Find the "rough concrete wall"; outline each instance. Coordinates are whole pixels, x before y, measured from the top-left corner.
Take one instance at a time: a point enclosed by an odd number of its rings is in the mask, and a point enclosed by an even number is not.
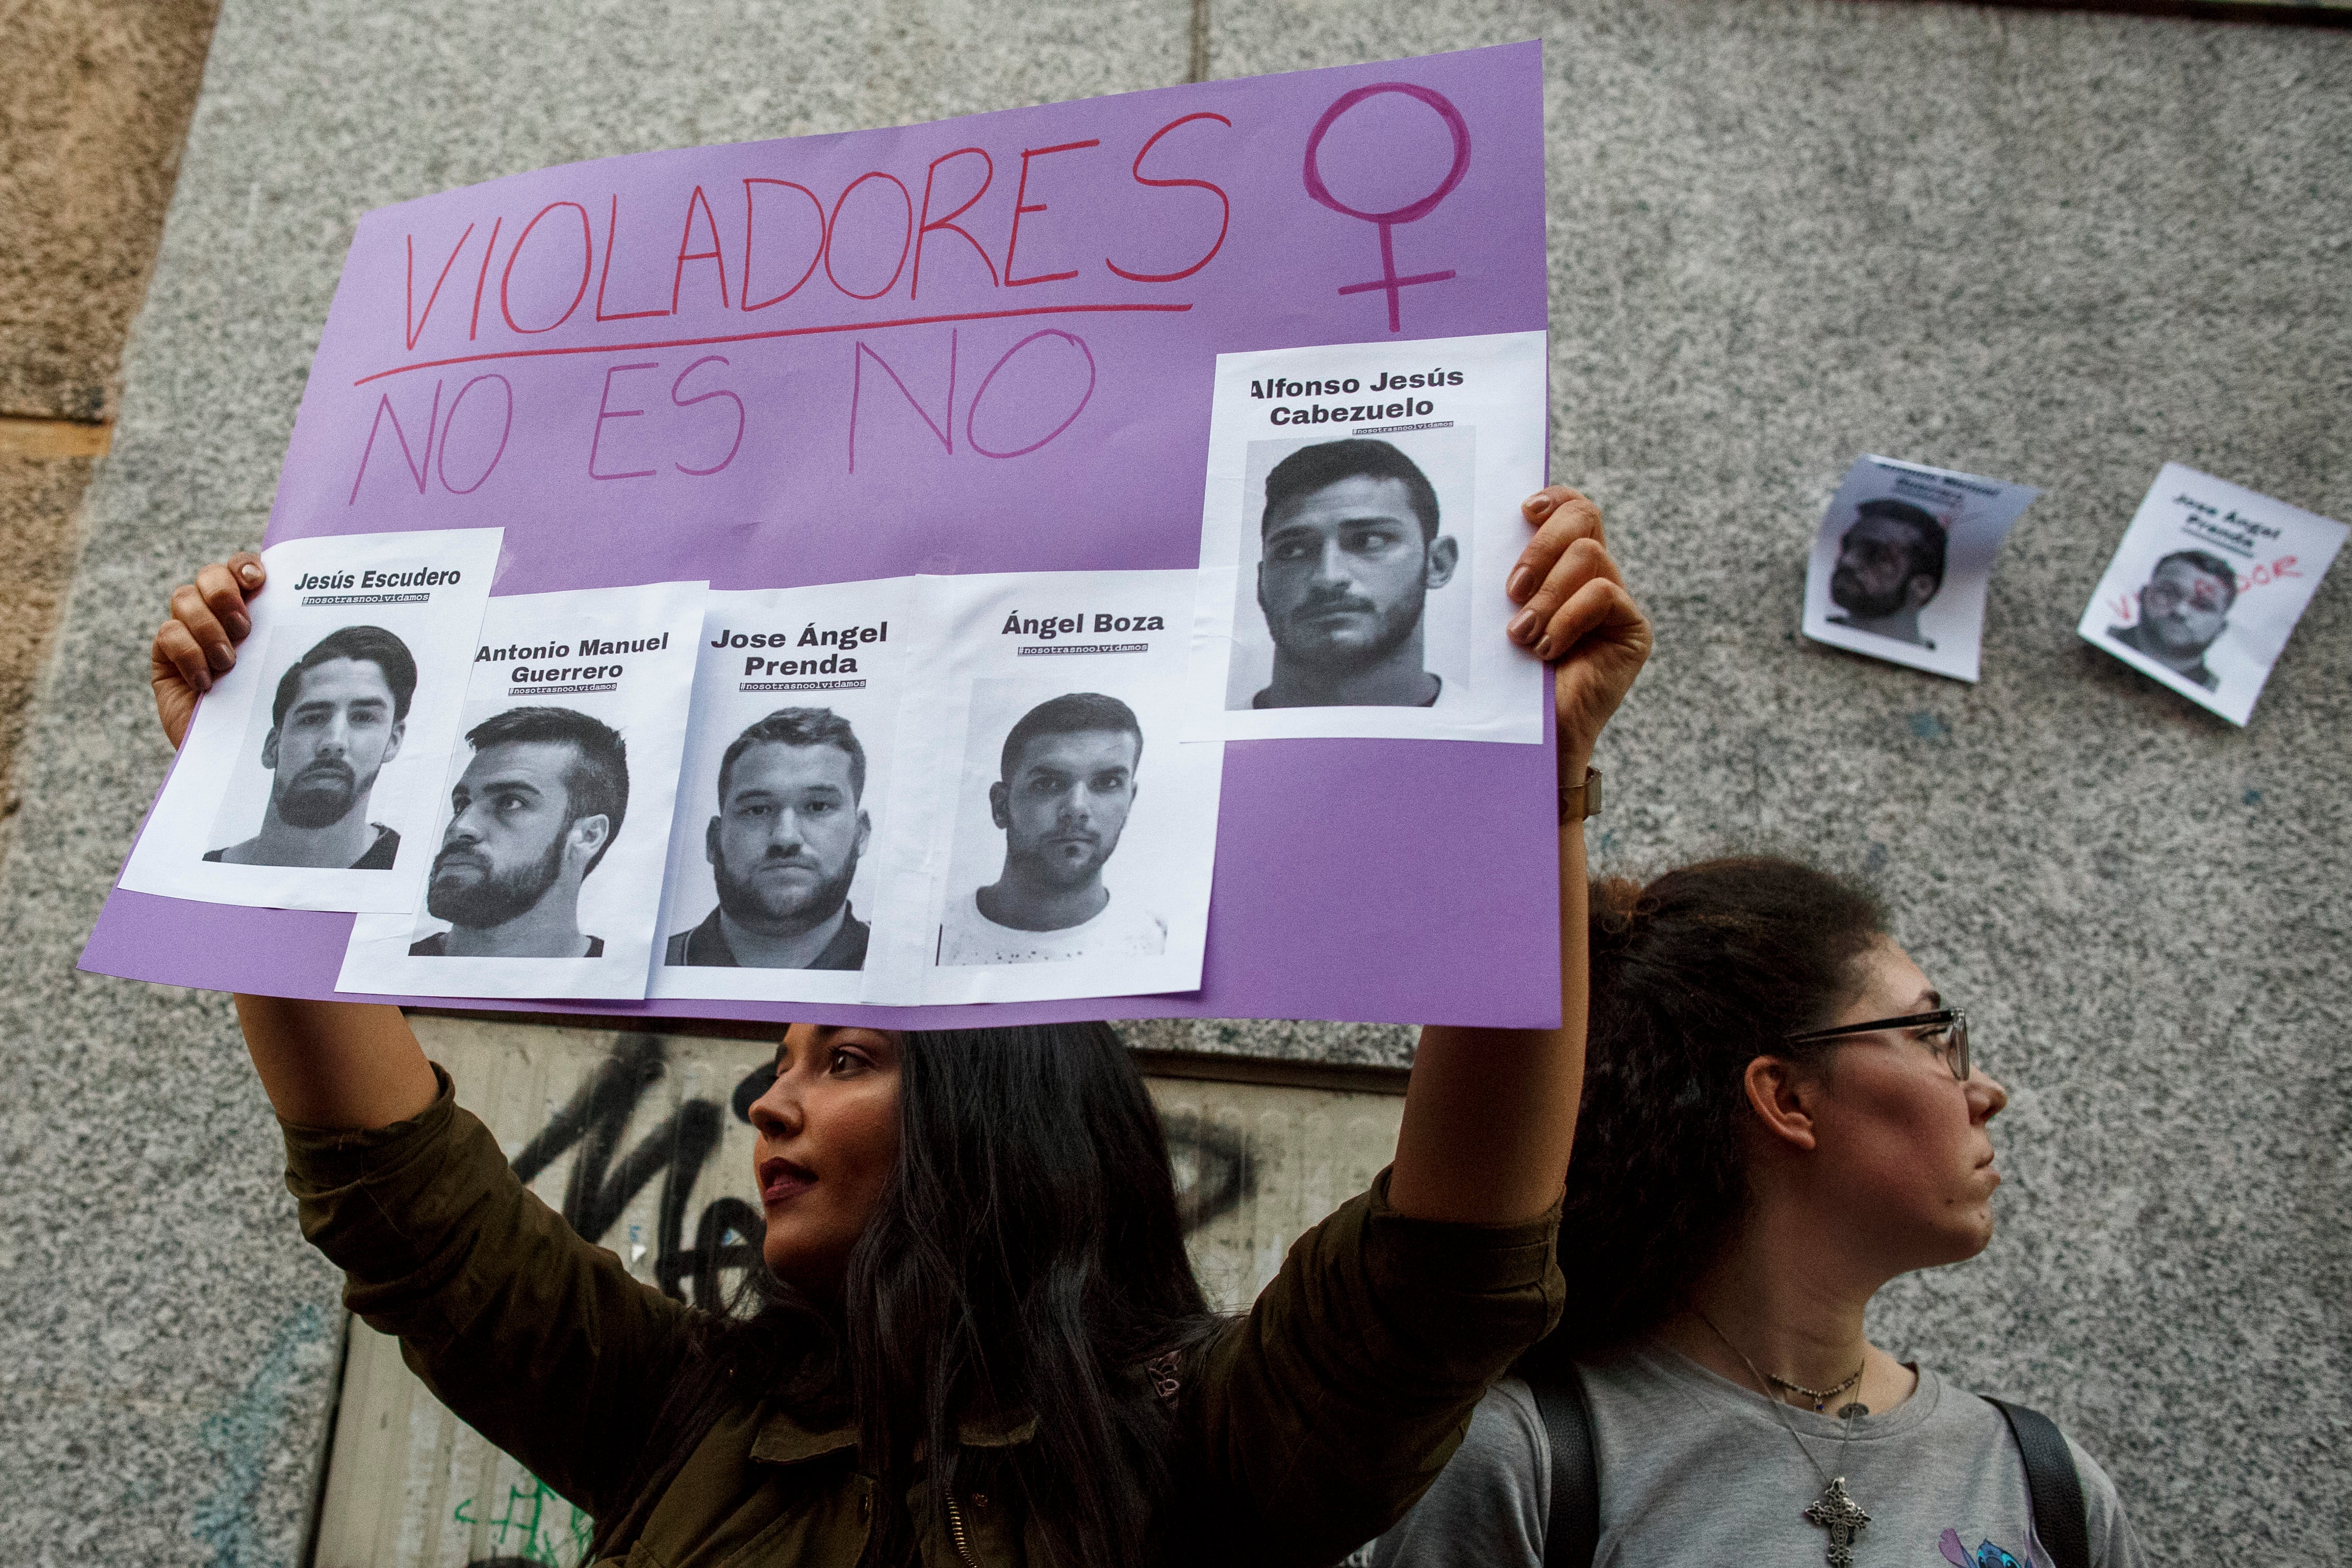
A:
[[[2075,641],[2073,623],[2156,466],[2174,457],[2336,516],[2352,512],[2352,322],[2342,310],[2352,229],[2352,40],[2337,33],[1839,0],[1260,4],[1212,8],[1210,69],[1225,76],[1540,36],[1549,42],[1556,467],[1599,494],[1661,629],[1661,653],[1609,744],[1605,862],[1650,865],[1731,844],[1780,843],[1883,878],[1921,961],[1977,1016],[1988,1067],[2010,1082],[2001,1235],[1984,1260],[1891,1290],[1876,1328],[1895,1348],[2052,1409],[2115,1471],[2158,1560],[2320,1564],[2352,1554],[2352,1488],[2332,1453],[2347,1424],[2347,1292],[2346,843],[2339,821],[2352,608],[2341,581],[2322,593],[2248,731],[2230,731]],[[353,219],[366,206],[555,160],[703,141],[853,127],[1180,80],[1187,69],[1190,0],[1007,9],[957,4],[566,4],[343,5],[229,0],[62,636],[26,759],[18,849],[0,869],[0,1047],[11,1089],[0,1198],[1,1500],[21,1560],[286,1563],[298,1553],[331,1379],[332,1282],[293,1240],[269,1126],[221,1001],[77,976],[69,965],[163,767],[140,667],[160,594],[193,561],[257,539],[310,353]],[[1985,682],[1968,688],[1804,645],[1794,635],[1806,542],[1839,472],[1862,449],[2031,480],[2049,492],[2011,540],[1993,584]],[[1154,1043],[1381,1058],[1402,1048],[1395,1032],[1214,1025],[1149,1030]]]
[[[79,499],[110,437],[118,358],[152,264],[215,8],[215,0],[26,0],[0,8],[0,520],[24,577],[0,636],[0,857],[17,804],[10,768],[75,558]]]
[[[9,238],[0,249],[0,414],[82,421],[111,416],[117,357],[143,288],[176,170],[176,155],[210,33],[216,0],[26,0],[0,11],[0,58],[9,61],[0,105],[0,232]]]
[[[96,459],[85,454],[59,455],[46,449],[59,444],[45,427],[38,452],[11,451],[6,425],[0,425],[0,523],[22,574],[14,596],[16,612],[0,627],[0,858],[4,859],[20,800],[13,788],[12,763],[30,716],[34,688],[69,584],[78,552],[74,523]],[[102,426],[91,433],[103,437]]]

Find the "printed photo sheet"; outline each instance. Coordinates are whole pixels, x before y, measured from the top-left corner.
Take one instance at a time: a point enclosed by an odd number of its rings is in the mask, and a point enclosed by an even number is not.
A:
[[[286,542],[263,552],[268,584],[247,605],[253,626],[233,668],[201,700],[171,774],[125,866],[121,885],[134,891],[216,903],[326,910],[397,910],[414,907],[432,850],[433,795],[457,738],[477,630],[499,556],[501,529],[341,535]]]
[[[1040,574],[919,578],[921,681],[908,703],[892,808],[898,826],[885,835],[890,882],[874,928],[866,1000],[962,1003],[1193,991],[1200,983],[1215,851],[1223,746],[1181,742],[1193,573],[1178,571]]]
[[[1844,649],[1974,683],[1979,677],[1982,628],[1991,569],[2001,542],[2016,521],[2041,493],[2032,486],[1865,455],[1850,468],[1821,521],[1809,564],[1801,629],[1809,638]]]
[[[2275,662],[2345,541],[2347,526],[2176,463],[2167,463],[2143,500],[2077,627],[2083,639],[2233,723],[2245,725]]]
[[[376,994],[641,999],[657,931],[660,898],[703,621],[704,583],[677,583],[493,598],[482,616],[463,714],[461,740],[433,795],[429,868],[421,897],[407,913],[363,914],[355,922],[337,987]]]
[[[1220,354],[1216,365],[1197,597],[1191,627],[1186,735],[1197,739],[1364,737],[1539,742],[1544,688],[1542,665],[1502,634],[1514,610],[1503,589],[1507,570],[1532,534],[1518,508],[1546,475],[1546,333],[1525,332]]]
[[[887,837],[915,830],[892,802],[908,673],[927,669],[937,647],[909,654],[922,637],[915,578],[766,591],[712,592],[707,601],[689,730],[649,995],[855,1003],[866,999],[867,958],[881,905],[882,848]]]

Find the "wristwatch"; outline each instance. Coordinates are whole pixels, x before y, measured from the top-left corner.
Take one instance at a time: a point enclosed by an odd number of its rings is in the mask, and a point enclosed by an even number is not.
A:
[[[1559,788],[1559,822],[1563,824],[1593,816],[1599,814],[1602,806],[1602,775],[1599,769],[1588,766],[1584,779],[1576,784],[1561,784]]]

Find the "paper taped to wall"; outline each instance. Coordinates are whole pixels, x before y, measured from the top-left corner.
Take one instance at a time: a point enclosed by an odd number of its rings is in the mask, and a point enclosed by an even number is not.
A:
[[[2008,531],[2040,492],[2032,486],[1865,455],[1852,466],[1820,522],[1809,564],[1802,627],[1807,637],[1851,651],[1972,682],[1979,679],[1983,624],[1992,563]]]
[[[2345,541],[2347,526],[2176,463],[2167,463],[2143,500],[2077,626],[2083,639],[2233,723],[2243,727],[2288,639]]]

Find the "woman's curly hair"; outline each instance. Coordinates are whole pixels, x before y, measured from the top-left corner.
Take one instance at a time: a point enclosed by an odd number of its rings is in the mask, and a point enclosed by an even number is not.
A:
[[[1843,879],[1788,859],[1750,856],[1692,864],[1642,885],[1622,878],[1595,881],[1591,899],[1591,987],[1584,1088],[1559,1239],[1559,1256],[1571,1281],[1571,1306],[1559,1329],[1528,1357],[1531,1368],[1590,1354],[1653,1329],[1681,1305],[1692,1283],[1720,1252],[1746,1205],[1744,1069],[1756,1056],[1795,1056],[1783,1036],[1825,1024],[1852,990],[1853,961],[1887,929],[1885,910],[1874,895]]]

